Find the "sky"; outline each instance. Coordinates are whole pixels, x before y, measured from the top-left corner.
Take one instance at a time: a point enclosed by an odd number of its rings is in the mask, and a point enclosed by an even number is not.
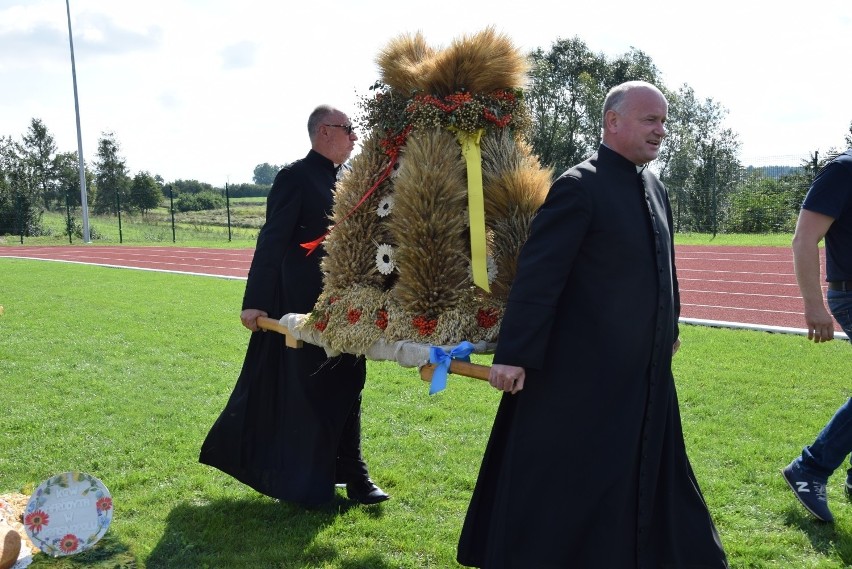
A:
[[[306,2],[250,0],[70,0],[83,155],[88,164],[93,163],[102,133],[113,132],[131,176],[143,170],[167,180],[197,180],[219,186],[251,182],[256,164],[285,164],[305,155],[310,146],[305,122],[318,103],[332,104],[356,118],[358,102],[380,76],[374,59],[389,41],[401,35],[420,32],[435,49],[491,26],[508,37],[524,54],[539,47],[546,51],[558,40],[579,37],[591,51],[615,58],[635,48],[644,52],[660,70],[663,85],[673,91],[687,83],[701,101],[710,98],[728,110],[724,125],[739,134],[742,162],[756,165],[772,157],[795,157],[842,147],[852,119],[852,75],[849,71],[852,16],[849,0],[773,1],[718,0],[712,3],[691,3],[680,0],[584,2],[474,0],[447,2],[391,2],[375,0],[333,0]],[[20,141],[34,117],[43,120],[61,152],[77,151],[77,134],[66,3],[55,0],[0,0],[0,134]]]

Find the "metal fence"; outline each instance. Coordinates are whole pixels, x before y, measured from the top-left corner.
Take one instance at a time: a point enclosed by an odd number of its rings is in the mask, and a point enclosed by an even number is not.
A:
[[[801,202],[821,162],[819,155],[786,155],[751,158],[741,161],[741,165],[734,169],[714,171],[711,166],[705,168],[700,184],[692,179],[680,184],[671,183],[663,177],[669,191],[676,232],[717,234],[734,233],[756,234],[791,233],[794,229]],[[183,211],[175,207],[176,197],[167,184],[161,207],[143,214],[125,211],[119,206],[116,214],[88,216],[91,241],[106,243],[172,243],[215,242],[243,244],[248,247],[253,246],[265,216],[264,198],[234,198],[228,195],[227,187],[213,190],[222,194],[224,206],[213,210]],[[42,212],[41,229],[18,227],[0,238],[7,242],[39,242],[52,238],[56,241],[83,242],[82,213],[79,207],[66,206],[62,211]]]

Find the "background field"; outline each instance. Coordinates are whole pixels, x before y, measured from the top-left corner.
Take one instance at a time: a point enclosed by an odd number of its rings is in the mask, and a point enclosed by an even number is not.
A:
[[[244,285],[241,281],[0,258],[0,371],[4,407],[0,422],[0,492],[31,492],[44,478],[70,469],[98,476],[114,495],[114,523],[95,551],[57,560],[38,555],[32,567],[269,568],[455,568],[455,546],[499,396],[476,379],[452,378],[446,391],[431,397],[414,370],[371,361],[364,399],[364,452],[376,480],[394,496],[378,507],[353,506],[341,496],[325,510],[307,511],[263,497],[217,471],[197,463],[198,447],[228,396],[239,371],[248,336],[236,317]],[[815,346],[798,336],[684,326],[684,344],[674,363],[687,442],[692,462],[734,568],[836,568],[852,566],[852,506],[844,501],[840,474],[829,482],[829,499],[838,521],[832,526],[814,522],[794,500],[778,473],[813,437],[848,394],[850,347],[844,341]],[[543,493],[572,492],[572,488],[547,488]]]

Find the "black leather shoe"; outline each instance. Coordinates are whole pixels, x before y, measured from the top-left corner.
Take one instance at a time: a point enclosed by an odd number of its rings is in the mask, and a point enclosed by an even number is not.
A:
[[[381,489],[369,478],[366,478],[357,482],[350,482],[346,484],[347,493],[347,497],[351,500],[367,505],[377,504],[387,500],[391,497]]]

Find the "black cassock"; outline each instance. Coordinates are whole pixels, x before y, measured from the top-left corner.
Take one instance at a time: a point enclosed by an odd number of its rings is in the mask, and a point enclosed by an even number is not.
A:
[[[727,568],[726,557],[690,465],[685,449],[671,364],[672,346],[678,336],[679,296],[675,271],[671,212],[666,192],[656,177],[604,146],[590,159],[565,173],[552,187],[535,220],[521,255],[493,362],[526,367],[524,390],[501,400],[459,541],[458,559],[463,565],[497,568]]]
[[[366,366],[364,359],[347,354],[328,359],[323,349],[306,343],[301,349],[284,348],[284,336],[271,332],[252,333],[241,372],[227,404],[209,432],[201,448],[199,461],[217,468],[266,495],[307,505],[323,504],[334,496],[334,484],[367,475],[360,453],[360,396],[365,382]],[[299,244],[313,240],[325,233],[333,203],[332,191],[338,172],[331,161],[312,150],[304,157],[278,172],[267,200],[266,221],[259,234],[241,307],[265,310],[271,318],[278,319],[284,314],[311,312],[322,289],[321,248],[310,255]]]

